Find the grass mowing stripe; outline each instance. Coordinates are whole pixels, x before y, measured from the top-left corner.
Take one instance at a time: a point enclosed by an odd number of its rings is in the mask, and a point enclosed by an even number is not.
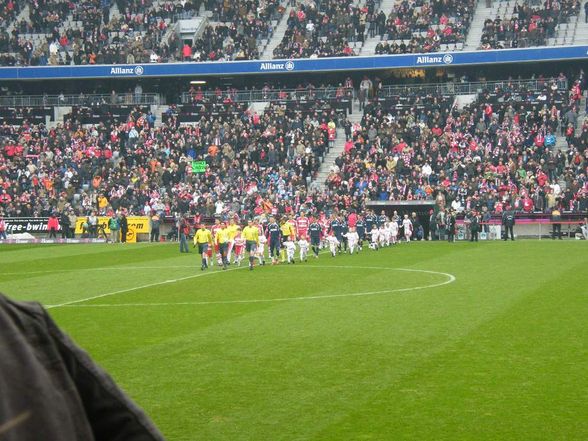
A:
[[[435,288],[455,282],[456,277],[451,274],[426,270],[395,268],[376,267],[330,266],[310,266],[310,268],[328,268],[326,269],[341,268],[376,269],[385,269],[395,271],[417,272],[442,275],[448,278],[445,281],[438,283],[422,286],[375,291],[349,293],[311,296],[305,296],[280,298],[213,301],[187,302],[161,303],[138,303],[104,304],[95,304],[83,305],[78,303],[82,301],[59,305],[54,307],[124,307],[164,306],[209,305],[234,304],[261,303],[329,299],[351,297],[361,297],[400,292],[405,292]],[[196,277],[191,276],[183,278],[160,283],[172,283]],[[154,284],[136,288],[138,290],[154,286]],[[117,292],[119,293],[131,291],[130,289]],[[99,298],[107,295],[93,297]]]
[[[199,273],[188,276],[175,279],[152,283],[136,287],[134,287],[97,295],[81,299],[74,300],[55,305],[46,305],[45,308],[49,309],[62,307],[97,299],[116,295],[139,290],[183,281],[221,272],[236,271],[234,270],[245,269],[248,267],[241,267],[237,268],[231,268],[225,271],[219,270],[208,272]]]

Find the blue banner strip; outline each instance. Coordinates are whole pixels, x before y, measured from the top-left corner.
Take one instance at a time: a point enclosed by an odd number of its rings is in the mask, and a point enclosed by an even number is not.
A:
[[[498,63],[512,63],[588,59],[588,46],[566,46],[466,52],[454,52],[423,54],[386,55],[363,57],[346,57],[311,59],[279,60],[267,60],[220,62],[151,64],[127,65],[60,66],[26,67],[0,67],[0,80],[80,79],[93,78],[124,78],[190,76],[206,76],[316,72],[409,68],[421,68],[476,65]]]

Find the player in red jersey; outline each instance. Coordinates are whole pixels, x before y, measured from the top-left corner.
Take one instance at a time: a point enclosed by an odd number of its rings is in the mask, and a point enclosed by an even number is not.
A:
[[[310,220],[303,214],[305,213],[301,213],[301,215],[297,218],[295,222],[296,232],[297,237],[301,238],[302,237],[307,237],[308,233],[308,229],[310,224]]]

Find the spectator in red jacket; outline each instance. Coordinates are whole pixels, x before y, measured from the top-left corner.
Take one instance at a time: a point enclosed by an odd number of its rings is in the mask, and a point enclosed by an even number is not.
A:
[[[49,232],[49,238],[56,238],[56,233],[59,228],[59,222],[56,214],[52,213],[48,221],[47,228]]]

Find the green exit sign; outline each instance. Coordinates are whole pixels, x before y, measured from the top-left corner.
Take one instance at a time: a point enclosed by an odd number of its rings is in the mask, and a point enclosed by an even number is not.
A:
[[[192,169],[193,173],[205,173],[206,171],[207,164],[206,161],[192,161]]]

